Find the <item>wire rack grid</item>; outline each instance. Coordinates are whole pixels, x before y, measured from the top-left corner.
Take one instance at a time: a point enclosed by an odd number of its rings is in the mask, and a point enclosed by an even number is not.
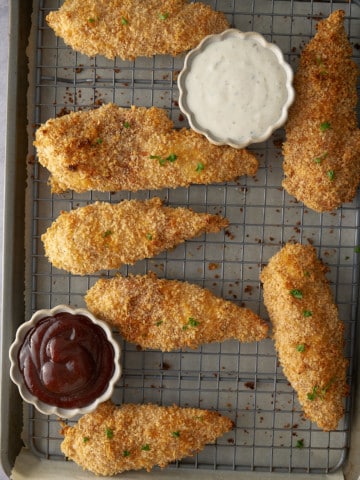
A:
[[[305,207],[281,189],[282,171],[281,147],[285,132],[280,128],[267,142],[250,147],[260,159],[260,168],[255,178],[241,177],[237,182],[150,192],[105,194],[97,192],[51,195],[47,182],[48,174],[37,162],[36,156],[30,168],[31,211],[28,220],[31,230],[29,288],[27,300],[30,313],[40,308],[50,308],[60,303],[84,307],[84,295],[97,279],[96,275],[77,277],[53,268],[45,258],[40,236],[62,210],[69,210],[98,200],[116,202],[126,199],[159,196],[169,205],[190,207],[195,210],[225,215],[231,222],[226,232],[204,235],[158,256],[121,269],[122,274],[156,272],[158,276],[196,283],[227,299],[248,307],[266,319],[267,313],[263,304],[259,274],[263,265],[289,240],[313,244],[330,269],[329,278],[340,314],[346,325],[346,354],[350,361],[348,380],[353,389],[353,376],[356,321],[358,308],[358,198],[332,213],[318,214]],[[325,433],[305,419],[295,394],[283,374],[270,339],[255,344],[241,344],[235,341],[204,345],[194,351],[188,350],[165,353],[158,351],[143,351],[119,338],[122,349],[123,375],[116,389],[114,402],[150,402],[215,409],[233,419],[235,426],[233,430],[195,456],[172,464],[171,468],[327,473],[336,470],[344,461],[349,443],[351,396],[346,400],[346,413],[337,430]],[[158,56],[128,62],[117,59],[110,61],[100,56],[89,58],[70,49],[47,26],[45,18],[49,11],[59,8],[62,2],[57,0],[41,0],[34,2],[36,49],[30,59],[33,84],[34,106],[29,115],[35,128],[50,118],[113,101],[121,106],[155,106],[165,108],[176,127],[188,126],[178,107],[177,73],[182,69],[184,54],[174,58]],[[359,63],[360,25],[360,9],[353,1],[334,2],[247,0],[211,0],[204,2],[225,13],[233,27],[261,32],[268,40],[278,44],[291,66],[296,69],[301,50],[313,35],[317,21],[339,7],[346,11],[346,28],[354,48],[354,57]],[[30,407],[27,423],[29,442],[36,455],[61,461],[59,425],[56,418],[43,416]]]

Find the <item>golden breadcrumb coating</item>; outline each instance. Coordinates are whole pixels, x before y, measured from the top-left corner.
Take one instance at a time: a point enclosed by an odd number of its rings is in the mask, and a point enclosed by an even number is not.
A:
[[[299,67],[294,80],[294,86],[296,94],[295,101],[290,109],[288,121],[286,125],[286,140],[283,147],[285,179],[283,185],[287,192],[312,209],[318,212],[336,210],[342,203],[352,201],[360,181],[360,131],[357,126],[357,121],[355,109],[357,102],[356,86],[359,69],[351,58],[352,50],[344,28],[344,11],[338,10],[317,24],[317,33],[301,54]]]
[[[89,56],[93,56],[99,54],[111,59],[117,56],[125,60],[131,60],[139,56],[151,56],[157,54],[167,54],[175,56],[194,47],[207,35],[221,32],[230,27],[224,13],[214,11],[211,7],[202,3],[190,3],[186,0],[66,0],[59,10],[51,12],[47,15],[46,20],[57,36],[61,37],[73,49]]]
[[[343,355],[344,343],[344,325],[338,316],[338,310],[334,302],[330,287],[325,276],[326,268],[317,258],[315,248],[309,245],[293,244],[286,244],[284,248],[271,258],[267,266],[262,270],[261,277],[263,284],[264,301],[273,325],[273,335],[277,352],[285,375],[297,393],[300,402],[307,417],[325,431],[336,429],[339,421],[344,414],[343,398],[348,392],[346,381],[347,362]]]
[[[175,280],[158,279],[154,272],[150,274],[126,277],[118,276],[109,280],[101,279],[86,293],[85,300],[90,311],[99,318],[109,323],[118,329],[125,340],[135,343],[143,348],[158,349],[166,351],[189,347],[194,349],[203,343],[218,342],[230,339],[237,339],[244,342],[249,342],[261,340],[267,337],[268,325],[249,309],[240,307],[234,303],[215,296],[208,290],[196,285]]]
[[[166,467],[169,463],[187,456],[191,456],[200,451],[209,443],[215,443],[216,439],[234,427],[232,421],[218,412],[195,408],[182,408],[174,405],[169,407],[147,404],[142,405],[126,404],[117,407],[109,401],[99,405],[95,412],[84,415],[74,427],[64,426],[62,432],[65,437],[61,445],[61,449],[64,455],[86,469],[98,475],[108,476],[130,470],[145,469],[149,471],[155,466]]]
[[[174,208],[163,206],[161,200],[156,197],[149,200],[125,200],[117,204],[99,202],[67,212],[62,212],[59,216],[41,237],[45,248],[45,254],[55,267],[80,275],[90,274],[103,269],[117,269],[123,264],[133,264],[139,260],[152,257],[189,239],[199,236],[206,232],[217,232],[228,225],[228,221],[221,216],[204,213],[196,213],[186,208]]]
[[[94,110],[74,112],[56,119],[50,119],[37,130],[35,142],[40,163],[51,172],[50,182],[53,193],[60,193],[68,189],[83,192],[88,190],[109,191],[173,188],[193,184],[205,184],[233,180],[242,175],[256,175],[258,162],[254,155],[245,150],[237,150],[227,146],[215,146],[208,142],[206,138],[188,129],[175,130],[165,110],[156,107],[146,108],[142,107],[122,108],[111,103]]]

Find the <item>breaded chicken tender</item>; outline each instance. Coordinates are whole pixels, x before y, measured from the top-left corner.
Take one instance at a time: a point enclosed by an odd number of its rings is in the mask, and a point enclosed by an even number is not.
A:
[[[215,146],[208,142],[206,138],[188,129],[175,130],[171,121],[164,110],[156,107],[146,108],[142,107],[122,108],[111,103],[94,110],[74,112],[56,119],[50,119],[37,130],[35,142],[40,163],[51,172],[50,182],[53,193],[60,193],[68,189],[81,193],[88,190],[109,191],[156,189],[182,187],[192,184],[205,184],[233,180],[243,174],[256,175],[258,162],[254,155],[245,150],[237,150],[227,146]]]
[[[233,428],[233,423],[228,417],[220,415],[218,412],[195,408],[182,408],[175,405],[168,407],[151,404],[138,405],[132,404],[125,404],[117,407],[109,401],[99,405],[95,412],[84,415],[74,427],[64,426],[62,432],[65,437],[60,447],[65,456],[74,461],[85,469],[91,471],[97,475],[108,476],[126,471],[144,469],[149,471],[155,466],[166,467],[170,462],[191,456],[200,451],[209,443],[215,443],[217,438]]]
[[[325,276],[326,268],[317,258],[315,248],[309,245],[293,244],[286,244],[283,249],[271,258],[267,266],[262,270],[261,279],[263,286],[264,302],[273,325],[273,335],[277,352],[285,375],[297,393],[300,402],[307,417],[325,431],[335,430],[344,412],[343,398],[348,392],[346,381],[347,361],[344,357],[344,324],[339,318],[337,309],[327,280]]]
[[[294,86],[296,94],[295,101],[290,110],[286,129],[286,140],[283,146],[285,179],[282,184],[288,193],[312,209],[319,212],[335,210],[343,203],[352,201],[356,193],[360,180],[360,136],[355,109],[357,102],[356,84],[359,71],[355,63],[351,58],[352,49],[344,28],[344,11],[338,10],[317,24],[317,33],[302,52],[300,59],[300,64],[294,79]]]
[[[45,254],[55,267],[80,275],[90,274],[103,269],[117,269],[123,264],[133,264],[139,260],[152,257],[189,239],[199,236],[206,232],[218,232],[228,225],[228,220],[220,216],[203,213],[196,213],[186,208],[174,208],[163,206],[161,200],[156,197],[149,200],[125,200],[117,204],[98,202],[67,212],[62,212],[59,216],[41,237],[45,250]]]
[[[157,349],[167,351],[189,347],[194,349],[203,343],[218,342],[230,339],[235,339],[245,342],[249,342],[261,340],[267,337],[268,325],[249,309],[240,307],[234,303],[215,296],[208,290],[194,284],[175,280],[158,279],[154,272],[150,274],[126,277],[118,276],[109,280],[101,279],[86,293],[85,300],[88,308],[94,315],[110,324],[118,329],[125,340],[135,343],[143,348]]]
[[[46,20],[57,36],[61,37],[65,42],[75,50],[89,56],[93,56],[99,54],[111,59],[117,56],[125,60],[132,60],[139,56],[152,56],[156,54],[167,54],[175,56],[194,47],[207,35],[221,32],[230,27],[224,14],[213,10],[210,6],[198,2],[189,4],[187,0],[66,0],[59,10],[51,12],[47,15]]]

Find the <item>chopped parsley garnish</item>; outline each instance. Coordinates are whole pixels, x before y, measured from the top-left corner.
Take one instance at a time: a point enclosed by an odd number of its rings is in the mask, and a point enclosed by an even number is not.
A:
[[[191,317],[189,317],[188,322],[189,325],[193,327],[195,327],[199,325],[199,322],[193,318]]]
[[[192,317],[189,317],[188,320],[187,324],[183,325],[182,329],[185,330],[187,330],[189,326],[194,327],[200,326],[198,325],[201,323]]]
[[[297,440],[295,447],[298,448],[302,449],[304,446],[304,440],[302,439],[298,439],[300,440]]]
[[[101,144],[103,143],[103,139],[101,138],[97,138],[96,143],[100,145]]]
[[[141,450],[146,451],[150,451],[150,445],[148,444],[144,444],[146,445],[142,445]]]
[[[172,436],[175,438],[179,438],[180,436],[180,432],[178,431],[174,431],[173,433],[172,431]]]
[[[314,162],[319,164],[328,156],[328,152],[325,152],[319,156],[314,158]]]
[[[325,395],[329,389],[331,385],[335,382],[336,378],[334,377],[324,386],[326,387],[320,388],[318,385],[314,386],[312,392],[311,392],[307,394],[307,398],[312,401],[316,399],[317,398],[321,398],[319,399],[323,400]]]
[[[203,163],[202,162],[198,162],[197,164],[196,171],[199,172],[203,170],[205,169],[203,168],[205,168]]]
[[[88,442],[90,439],[89,437],[85,436],[84,435],[83,440],[84,444]]]
[[[325,131],[331,128],[331,124],[327,121],[320,123],[320,131],[324,132]]]
[[[130,452],[128,450],[124,450],[123,453],[123,457],[127,457],[130,456]]]
[[[305,350],[306,349],[305,344],[299,344],[298,346],[297,344],[296,350],[301,353],[303,353]]]
[[[108,230],[106,231],[102,234],[103,239],[104,238],[105,238],[109,236],[113,233],[111,230]]]
[[[159,320],[161,321],[157,321],[155,325],[158,326],[162,325],[163,324],[163,320]]]
[[[126,25],[128,24],[128,20],[124,17],[122,15],[121,19],[121,23],[122,25]]]
[[[125,129],[126,128],[129,128],[130,127],[130,123],[127,121],[125,121],[123,125]]]
[[[95,23],[98,18],[96,18],[90,17],[88,20],[89,23]]]
[[[148,240],[152,240],[153,238],[151,233],[147,233],[146,236],[146,237]]]
[[[106,430],[106,435],[108,439],[112,439],[114,435],[113,431],[112,429],[107,427]]]
[[[308,317],[312,316],[312,312],[309,310],[305,310],[307,309],[303,310],[303,315],[304,317]]]
[[[297,289],[293,289],[289,291],[291,292],[290,293],[294,298],[301,299],[303,298],[303,295],[301,291]]]
[[[166,20],[168,18],[169,14],[170,13],[166,12],[164,13],[160,13],[159,15],[159,19],[162,20]]]
[[[160,156],[156,155],[150,155],[150,159],[156,159],[158,160],[160,165],[163,166],[168,162],[172,163],[177,159],[177,155],[173,153],[171,153],[168,157],[164,158]]]
[[[328,172],[327,170],[327,175],[331,182],[332,181],[335,179],[335,174],[334,170],[329,170]]]

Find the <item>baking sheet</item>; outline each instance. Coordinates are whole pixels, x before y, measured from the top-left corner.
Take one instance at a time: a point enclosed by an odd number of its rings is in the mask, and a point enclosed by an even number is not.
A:
[[[173,206],[189,206],[195,210],[223,214],[230,219],[230,227],[225,233],[205,235],[157,257],[120,270],[123,274],[154,271],[161,277],[187,280],[208,288],[216,294],[251,308],[265,318],[267,314],[263,305],[259,276],[260,269],[287,240],[313,244],[330,268],[329,278],[340,313],[346,324],[346,355],[350,358],[349,383],[353,387],[358,290],[358,199],[330,214],[316,214],[288,196],[281,188],[282,170],[281,144],[285,133],[279,129],[268,142],[251,147],[260,159],[260,167],[255,179],[243,177],[232,183],[153,192],[102,194],[95,192],[52,196],[47,182],[48,174],[34,159],[29,168],[28,210],[26,318],[37,308],[49,308],[61,303],[84,306],[83,295],[98,276],[76,277],[52,268],[44,257],[40,236],[60,212],[99,200],[116,202],[124,198],[147,198],[157,195]],[[337,469],[345,460],[350,437],[352,396],[347,399],[345,416],[336,432],[324,433],[304,419],[295,394],[282,374],[271,340],[247,345],[233,341],[203,346],[197,350],[168,353],[141,350],[120,340],[124,373],[113,399],[119,402],[151,402],[216,409],[232,418],[236,425],[234,430],[196,456],[173,464],[172,469],[200,470],[281,472],[326,474]],[[31,76],[29,123],[35,128],[50,117],[112,101],[122,106],[139,105],[166,107],[177,128],[187,125],[177,105],[176,74],[181,69],[184,56],[139,59],[134,62],[110,61],[100,57],[88,58],[67,48],[46,25],[45,16],[49,10],[58,8],[60,1],[42,0],[34,3],[33,32],[34,48],[31,52]],[[346,26],[354,47],[354,58],[359,62],[360,8],[350,2],[240,1],[206,2],[227,14],[232,25],[243,30],[256,30],[281,47],[289,63],[296,69],[300,50],[313,34],[317,20],[337,8],[343,8],[347,13]],[[52,460],[64,460],[60,452],[59,424],[55,418],[42,416],[30,407],[26,412],[26,442],[35,456]],[[298,447],[298,440],[303,440],[303,448]]]

